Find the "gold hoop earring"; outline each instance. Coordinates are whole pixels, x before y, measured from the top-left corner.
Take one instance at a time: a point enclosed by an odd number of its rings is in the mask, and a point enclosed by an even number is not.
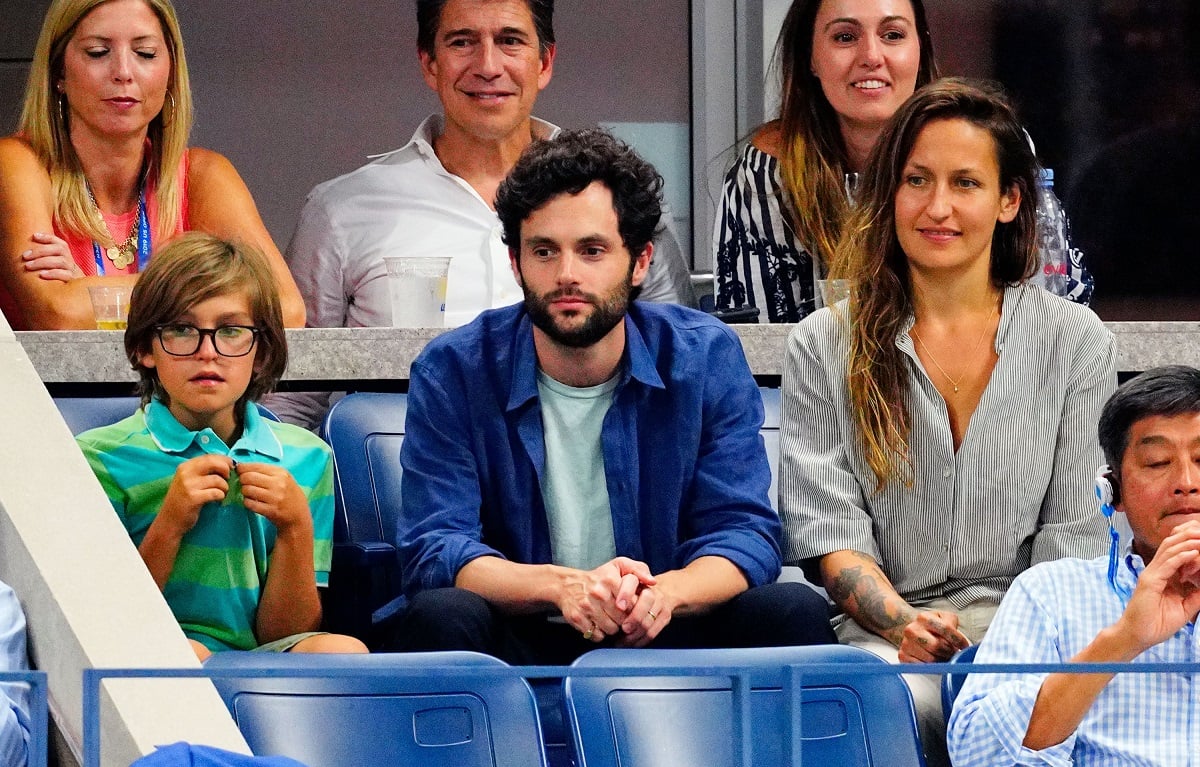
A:
[[[162,126],[165,128],[172,122],[176,108],[174,97],[171,91],[167,90],[165,96],[164,104],[160,114]]]

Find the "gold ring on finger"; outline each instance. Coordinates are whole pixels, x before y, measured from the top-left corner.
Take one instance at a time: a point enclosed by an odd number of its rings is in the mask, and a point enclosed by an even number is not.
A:
[[[595,623],[585,632],[584,631],[582,635],[585,640],[589,640],[593,637],[595,629]]]
[[[652,611],[647,611],[648,616],[650,617],[652,621],[657,619],[657,614]]]

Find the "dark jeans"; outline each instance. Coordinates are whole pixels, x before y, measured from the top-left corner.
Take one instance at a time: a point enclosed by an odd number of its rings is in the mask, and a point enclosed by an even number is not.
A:
[[[385,639],[384,648],[393,651],[471,650],[488,654],[515,665],[567,665],[589,650],[614,645],[612,637],[597,644],[585,638],[570,625],[548,619],[546,615],[520,616],[507,615],[476,594],[456,587],[423,591],[411,600],[407,610]],[[763,647],[838,643],[828,620],[828,605],[822,597],[807,586],[797,583],[775,583],[747,590],[704,615],[673,618],[650,646],[660,648]]]

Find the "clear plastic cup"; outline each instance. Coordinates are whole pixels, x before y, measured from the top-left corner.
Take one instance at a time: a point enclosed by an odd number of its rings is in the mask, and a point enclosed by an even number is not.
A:
[[[127,325],[127,319],[129,311],[129,298],[133,287],[124,285],[90,286],[88,290],[97,327],[101,330],[124,330]]]
[[[450,257],[388,257],[384,259],[388,273],[392,310],[392,327],[444,327],[447,278]]]

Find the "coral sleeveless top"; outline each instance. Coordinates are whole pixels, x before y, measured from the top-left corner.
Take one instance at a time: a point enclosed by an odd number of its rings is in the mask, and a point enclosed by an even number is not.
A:
[[[178,181],[181,190],[179,218],[175,231],[166,236],[154,231],[152,238],[152,251],[157,251],[166,241],[190,228],[188,212],[188,173],[190,165],[190,149],[183,154],[178,171]],[[53,232],[68,243],[74,261],[86,276],[95,276],[97,271],[92,241],[77,235],[69,235],[61,231],[56,224]],[[29,329],[22,307],[18,306],[12,295],[0,283],[0,310],[14,330],[24,330]],[[131,229],[136,223],[138,212],[136,208],[123,215],[104,217],[107,228],[117,243],[124,242]],[[147,183],[147,218],[153,228],[157,213],[157,201],[154,196],[156,185],[151,178]],[[104,262],[106,275],[133,274],[138,271],[138,262],[136,258],[125,269],[118,269],[105,257]]]
[[[190,164],[190,150],[184,152],[178,171],[178,184],[181,191],[179,215],[175,231],[167,235],[154,231],[151,242],[153,251],[157,251],[164,242],[189,229],[188,214],[188,172]],[[68,242],[74,262],[85,276],[99,276],[92,240],[78,234],[61,232],[56,223],[55,234]],[[116,215],[102,214],[107,228],[115,243],[123,243],[138,224],[138,205],[126,213]],[[157,221],[158,208],[155,195],[156,184],[154,179],[148,179],[145,190],[147,219],[152,229]],[[102,256],[104,275],[137,274],[139,267],[137,258],[123,268],[118,268],[113,262]]]

